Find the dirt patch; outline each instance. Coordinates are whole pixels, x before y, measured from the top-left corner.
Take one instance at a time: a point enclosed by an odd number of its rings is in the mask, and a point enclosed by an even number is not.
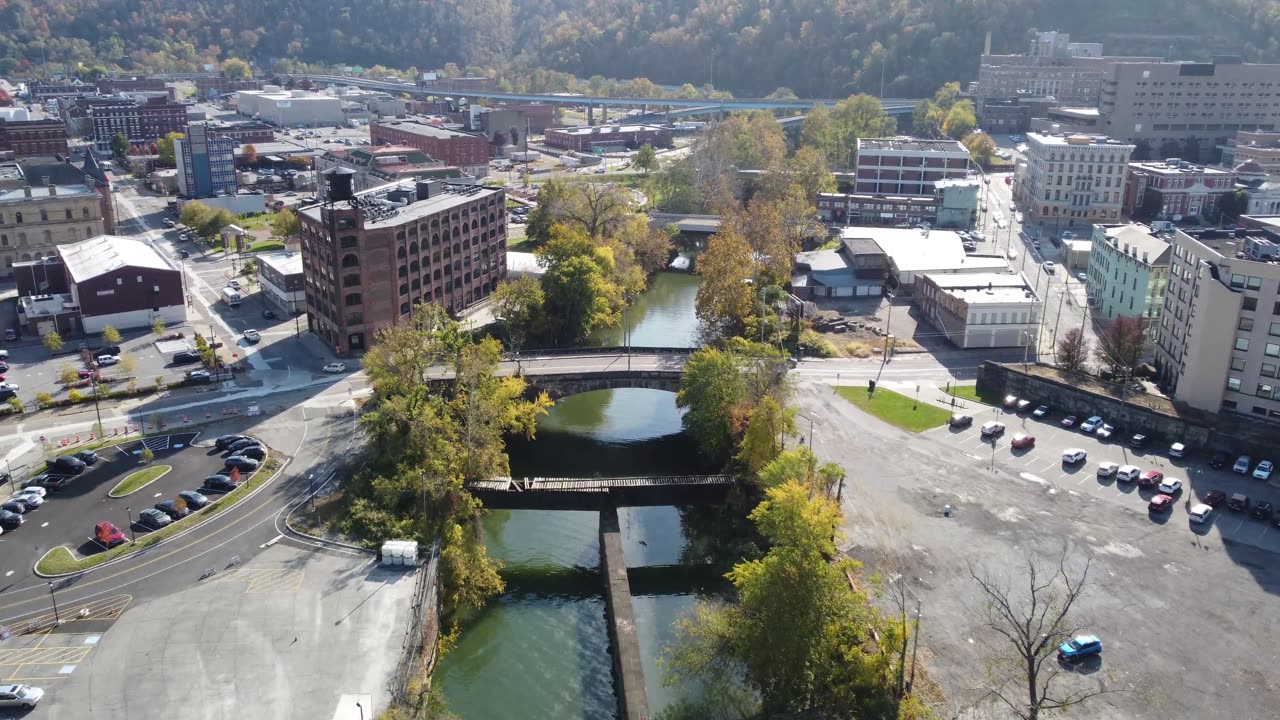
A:
[[[836,348],[839,356],[863,358],[880,355],[884,352],[887,339],[884,330],[885,322],[876,314],[866,315],[846,314],[833,310],[820,310],[813,320],[813,329]],[[893,345],[896,352],[920,352],[924,349],[909,337],[899,336],[895,331]]]
[[[1176,418],[1181,414],[1167,397],[1156,393],[1151,383],[1142,383],[1143,391],[1123,387],[1121,383],[1103,381],[1095,376],[1065,372],[1055,367],[1037,364],[1028,367],[1027,374],[1049,379],[1090,392],[1111,397],[1118,400],[1122,398],[1126,403],[1147,408]],[[1022,371],[1019,366],[1015,371]]]

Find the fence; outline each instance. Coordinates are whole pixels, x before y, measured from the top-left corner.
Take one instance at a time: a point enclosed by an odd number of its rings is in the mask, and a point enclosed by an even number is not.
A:
[[[419,564],[410,611],[410,618],[402,648],[402,654],[393,673],[389,687],[394,703],[409,700],[411,683],[416,676],[432,673],[437,657],[439,622],[439,597],[438,580],[440,543],[437,539],[432,545],[426,564]]]

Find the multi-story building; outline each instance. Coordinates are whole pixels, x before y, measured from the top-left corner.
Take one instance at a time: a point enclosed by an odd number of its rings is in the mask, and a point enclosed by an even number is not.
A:
[[[1087,291],[1092,303],[1094,319],[1101,321],[1111,321],[1118,317],[1139,318],[1152,328],[1159,319],[1164,299],[1172,251],[1170,243],[1146,226],[1138,224],[1094,225],[1087,274]]]
[[[28,89],[32,102],[39,103],[46,103],[52,100],[78,97],[82,95],[95,93],[96,89],[94,86],[75,81],[71,83],[59,82],[33,82],[29,84]]]
[[[354,194],[350,189],[351,170],[336,168],[325,172],[327,202],[300,210],[303,267],[309,327],[340,355],[365,349],[379,329],[392,326],[409,316],[415,303],[437,303],[454,314],[489,296],[499,281],[505,279],[507,250],[505,193],[504,189],[446,184],[440,181],[422,181],[415,184],[389,185]]]
[[[22,157],[60,154],[65,156],[68,152],[68,135],[64,125],[60,120],[43,119],[41,120],[13,121],[0,120],[0,152],[12,152],[15,157]]]
[[[1196,238],[1178,230],[1174,236],[1169,278],[1157,339],[1157,368],[1161,379],[1174,399],[1203,410],[1232,412],[1280,423],[1280,290],[1280,249],[1276,236],[1262,229],[1243,237],[1209,231]]]
[[[970,154],[959,141],[951,140],[926,140],[887,138],[860,138],[857,145],[855,192],[861,194],[877,194],[922,197],[935,196],[935,182],[946,179],[965,178],[970,168]]]
[[[1163,162],[1138,162],[1130,163],[1125,186],[1124,213],[1131,217],[1179,219],[1198,216],[1215,217],[1222,196],[1235,192],[1235,172],[1171,158]]]
[[[108,105],[89,105],[88,114],[93,139],[100,149],[108,149],[111,139],[118,134],[123,134],[131,144],[148,143],[161,139],[170,133],[183,133],[187,123],[187,106],[172,102],[162,97],[153,97],[124,103],[115,103]]]
[[[267,303],[279,311],[290,314],[299,314],[306,311],[305,298],[305,278],[302,254],[295,252],[258,254],[259,278],[261,282],[262,294]]]
[[[1224,144],[1217,146],[1221,153],[1219,164],[1224,167],[1233,168],[1241,163],[1254,162],[1269,174],[1280,174],[1280,131],[1240,130]]]
[[[371,144],[376,146],[382,144],[415,148],[425,153],[430,157],[445,164],[460,168],[465,173],[479,178],[487,175],[490,150],[488,139],[484,135],[473,134],[447,128],[419,119],[409,119],[370,123]]]
[[[0,255],[3,259],[4,273],[11,274],[14,263],[39,259],[56,254],[59,245],[80,241],[101,234],[104,226],[99,194],[90,181],[78,186],[59,186],[44,176],[45,184],[9,189],[0,191]]]
[[[1098,107],[1103,121],[1103,133],[1126,142],[1143,143],[1146,157],[1179,157],[1193,161],[1211,159],[1214,149],[1240,130],[1274,130],[1280,127],[1280,65],[1243,63],[1237,56],[1218,56],[1209,63],[1173,62],[1132,62],[1112,64],[1107,67]]]
[[[1024,275],[1006,273],[939,274],[929,273],[915,276],[914,295],[924,317],[958,348],[1024,347],[1035,343],[1044,303]]]
[[[224,123],[215,121],[207,124],[208,130],[211,135],[229,138],[240,144],[270,143],[275,141],[275,132],[274,127],[266,123],[250,121],[235,123]]]
[[[607,152],[635,149],[647,144],[657,148],[671,147],[672,134],[669,128],[645,125],[598,125],[566,128],[549,128],[544,132],[545,143],[550,147],[586,153],[591,153],[599,150]]]
[[[216,135],[204,123],[192,123],[186,127],[185,138],[174,141],[174,152],[183,195],[189,198],[206,198],[222,194],[235,194],[237,186],[234,158],[235,141],[228,137]]]
[[[312,127],[321,126],[335,126],[346,121],[341,99],[333,96],[311,93],[301,90],[241,90],[236,93],[237,110],[240,114],[281,127],[300,126]]]
[[[902,196],[875,194],[820,193],[816,199],[817,211],[825,222],[837,222],[858,225],[891,225],[928,223],[936,227],[965,228],[972,226],[979,206],[980,180],[968,177],[938,180],[932,196]]]
[[[1082,135],[1055,135],[1032,133],[1027,135],[1026,164],[1020,167],[1024,174],[1019,178],[1015,194],[1023,208],[1028,221],[1061,225],[1090,224],[1119,218],[1127,168],[1134,147],[1102,136]]]
[[[144,78],[133,77],[129,78],[102,78],[95,83],[98,94],[109,95],[122,92],[147,91],[166,91],[166,81],[162,78]]]
[[[1103,56],[1101,43],[1071,43],[1067,34],[1050,31],[1040,33],[1032,40],[1029,54],[1000,55],[986,54],[982,56],[974,95],[980,116],[988,99],[1053,96],[1060,103],[1067,105],[1097,106],[1106,68],[1118,62],[1159,61],[1157,57],[1141,57]]]
[[[314,160],[316,172],[320,172],[337,166],[354,170],[353,185],[358,192],[392,182],[422,179],[444,179],[448,177],[460,179],[461,171],[433,159],[420,150],[409,146],[383,145],[328,150]]]

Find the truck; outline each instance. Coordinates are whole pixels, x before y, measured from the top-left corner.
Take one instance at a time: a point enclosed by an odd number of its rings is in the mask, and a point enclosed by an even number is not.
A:
[[[225,287],[221,292],[223,300],[230,306],[234,307],[239,305],[242,301],[243,297],[239,290],[231,287]]]

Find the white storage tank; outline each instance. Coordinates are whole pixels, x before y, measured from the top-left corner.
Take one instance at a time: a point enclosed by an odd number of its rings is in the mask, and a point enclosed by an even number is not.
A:
[[[390,540],[383,543],[381,551],[381,564],[385,566],[402,566],[415,567],[417,560],[417,543],[413,541],[399,540]]]

